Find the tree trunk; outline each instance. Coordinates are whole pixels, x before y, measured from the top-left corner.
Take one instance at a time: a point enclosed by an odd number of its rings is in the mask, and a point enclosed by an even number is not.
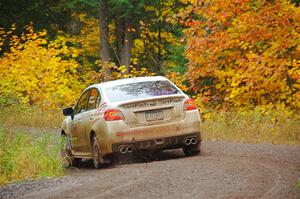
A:
[[[99,16],[100,40],[100,54],[101,58],[104,63],[108,63],[110,60],[111,59],[110,54],[109,42],[108,33],[108,5],[107,0],[100,0]],[[106,74],[108,77],[111,73],[111,72],[110,68],[106,68]],[[105,77],[104,79],[106,79]]]
[[[123,50],[124,36],[124,22],[120,16],[118,15],[117,14],[116,21],[116,31],[117,47],[117,52],[116,54],[118,62],[119,65],[123,65],[122,54]]]
[[[160,0],[159,1],[159,7],[158,5],[159,9],[158,26],[158,59],[157,70],[157,74],[160,74],[160,71],[162,62],[161,47],[161,4]]]
[[[132,32],[130,22],[129,24],[127,20],[124,26],[124,38],[122,54],[121,59],[121,64],[126,66],[127,72],[128,73],[129,73],[130,67],[131,52],[132,44]]]

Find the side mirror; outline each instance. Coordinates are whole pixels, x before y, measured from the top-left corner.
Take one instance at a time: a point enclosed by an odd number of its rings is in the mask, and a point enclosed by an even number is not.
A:
[[[74,111],[72,107],[68,107],[68,108],[63,109],[63,115],[66,116],[72,116],[74,112]]]

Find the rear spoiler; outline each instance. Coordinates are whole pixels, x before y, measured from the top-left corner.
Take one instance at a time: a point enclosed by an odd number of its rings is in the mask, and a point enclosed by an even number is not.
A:
[[[164,99],[177,98],[186,98],[187,96],[183,94],[175,94],[171,95],[167,95],[157,96],[149,98],[144,98],[132,100],[130,100],[123,102],[116,103],[116,105],[120,106],[127,105],[134,103],[138,103],[148,101],[152,101],[160,99]]]

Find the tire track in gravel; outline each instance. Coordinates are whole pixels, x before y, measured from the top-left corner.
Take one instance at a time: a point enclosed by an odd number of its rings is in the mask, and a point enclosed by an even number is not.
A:
[[[97,170],[85,165],[78,168],[70,170],[70,175],[63,178],[59,178],[37,181],[39,182],[27,182],[21,183],[14,189],[15,184],[0,188],[0,198],[96,198],[164,198],[168,199],[185,198],[267,198],[291,198],[300,199],[300,189],[295,189],[294,186],[300,174],[300,147],[295,147],[282,145],[260,144],[247,144],[228,142],[217,142],[205,141],[203,144],[203,153],[199,156],[189,157],[185,157],[181,150],[166,151],[159,156],[157,161],[147,162],[140,160],[133,160],[129,163],[117,164],[108,168]]]
[[[141,178],[147,175],[145,171],[137,168],[134,170],[130,168],[123,167],[121,168],[111,168],[99,170],[94,170],[92,167],[89,171],[85,169],[73,172],[75,172],[69,181],[64,184],[60,186],[48,189],[45,189],[25,195],[23,198],[40,198],[41,194],[45,198],[97,198],[96,193],[100,193],[107,194],[112,191],[121,187],[130,186],[130,184],[135,183],[136,179]],[[112,179],[111,176],[116,176]]]

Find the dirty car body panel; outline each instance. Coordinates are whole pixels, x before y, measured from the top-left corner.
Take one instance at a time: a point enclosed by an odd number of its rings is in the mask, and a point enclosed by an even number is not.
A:
[[[104,159],[115,153],[129,153],[144,150],[160,150],[176,148],[191,148],[200,147],[201,137],[200,129],[201,119],[195,103],[174,84],[169,80],[164,77],[158,76],[153,77],[147,77],[131,78],[113,81],[92,85],[85,89],[73,109],[73,113],[66,117],[62,126],[62,133],[68,136],[70,139],[73,157],[93,158],[92,138],[94,135],[99,143],[101,159]]]

